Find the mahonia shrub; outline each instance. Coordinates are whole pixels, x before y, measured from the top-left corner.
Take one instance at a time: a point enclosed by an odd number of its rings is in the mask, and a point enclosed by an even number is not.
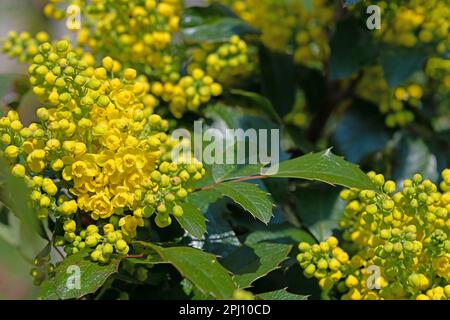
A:
[[[388,299],[445,300],[450,298],[450,170],[450,33],[450,0],[346,1],[320,0],[206,0],[199,7],[182,0],[46,0],[42,10],[51,27],[64,25],[68,35],[53,38],[54,30],[9,32],[2,41],[3,54],[26,65],[26,76],[0,74],[0,252],[4,241],[31,261],[31,275],[42,299],[229,299],[248,300],[287,299]],[[80,267],[81,288],[69,290],[65,284],[72,266]],[[375,4],[380,16],[380,28],[371,26],[367,7]]]

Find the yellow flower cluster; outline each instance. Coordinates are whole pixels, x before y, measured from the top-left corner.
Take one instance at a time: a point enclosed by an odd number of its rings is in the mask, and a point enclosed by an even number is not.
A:
[[[414,115],[408,108],[421,106],[421,99],[424,93],[424,88],[438,88],[438,94],[447,95],[450,91],[449,60],[443,57],[450,47],[450,23],[448,18],[450,14],[450,1],[409,0],[400,2],[378,1],[374,3],[381,8],[381,28],[375,31],[376,38],[385,43],[408,48],[417,47],[432,49],[435,55],[428,58],[425,74],[421,74],[415,79],[411,80],[404,86],[390,90],[384,80],[381,68],[377,67],[369,68],[357,90],[359,95],[376,103],[380,106],[381,112],[387,113],[386,122],[389,127],[404,126],[414,120]],[[362,4],[353,8],[356,11],[360,11]]]
[[[299,244],[300,253],[297,258],[306,276],[318,278],[321,288],[343,299],[402,299],[435,300],[450,299],[450,169],[445,169],[442,174],[441,192],[430,180],[424,180],[420,174],[416,174],[411,180],[407,179],[403,183],[403,190],[397,192],[395,182],[386,180],[383,175],[372,172],[368,174],[374,183],[379,187],[379,191],[350,189],[341,192],[341,198],[347,202],[343,218],[339,225],[345,230],[343,237],[353,255],[349,255],[343,248],[339,247],[337,239],[333,237],[319,244],[310,245],[306,243]]]
[[[43,32],[39,32],[34,38],[27,32],[23,32],[17,35],[17,32],[12,31],[8,33],[8,37],[3,43],[3,51],[8,54],[9,58],[17,58],[21,62],[28,62],[38,53],[38,49],[39,45],[49,41],[49,37],[47,33]]]
[[[187,51],[180,47],[182,43],[175,39],[179,29],[180,17],[183,4],[183,0],[148,0],[126,1],[100,0],[94,1],[80,0],[76,1],[68,0],[52,0],[44,10],[48,16],[59,19],[66,16],[62,9],[63,5],[74,4],[80,6],[82,27],[78,34],[78,45],[88,47],[94,53],[103,56],[110,56],[124,66],[139,70],[146,76],[149,81],[154,81],[151,92],[168,104],[170,110],[175,117],[180,118],[188,110],[197,112],[201,105],[207,103],[211,98],[222,94],[222,87],[214,81],[213,76],[205,71],[206,65],[189,66],[189,74],[182,77],[182,65]],[[239,49],[247,45],[243,42],[238,41]]]
[[[180,16],[182,5],[182,0],[145,0],[127,1],[105,0],[90,1],[84,0],[52,0],[43,11],[49,16],[58,19],[66,16],[61,5],[75,4],[80,8],[82,29],[78,31],[78,44],[82,46],[86,45],[95,52],[103,56],[108,55],[122,62],[127,66],[141,70],[151,68],[145,72],[158,79],[177,81],[179,77],[177,61],[173,60],[175,47],[173,39],[175,34],[179,29]]]
[[[295,52],[294,56],[297,63],[313,67],[323,67],[323,62],[328,58],[330,51],[328,43],[328,31],[333,22],[334,9],[332,1],[322,0],[313,0],[311,8],[306,7],[302,1],[246,0],[225,0],[224,3],[229,5],[242,19],[262,31],[261,40],[268,48],[278,52]]]
[[[424,86],[415,81],[409,81],[404,85],[394,88],[389,88],[385,78],[381,67],[380,66],[366,68],[363,77],[356,87],[356,91],[357,95],[378,105],[380,111],[386,115],[385,123],[389,127],[403,127],[415,120],[412,109],[417,109],[422,107],[421,100],[424,94]]]
[[[450,23],[448,18],[450,15],[450,3],[448,0],[444,1],[436,0],[411,0],[399,2],[383,1],[375,2],[382,10],[381,29],[377,31],[377,35],[385,42],[406,47],[413,47],[420,43],[434,45],[437,53],[442,54],[448,50],[450,43]]]
[[[189,69],[202,68],[211,76],[219,82],[230,86],[234,84],[239,80],[246,79],[251,76],[255,68],[255,64],[253,61],[257,59],[256,54],[253,47],[249,47],[245,41],[236,35],[230,38],[227,42],[216,44],[203,44],[192,50],[192,62],[189,66]]]
[[[439,92],[444,95],[446,94],[450,94],[450,59],[439,58],[437,57],[431,57],[427,62],[425,71],[428,77],[436,81],[439,87]]]
[[[200,180],[205,173],[202,164],[194,159],[184,158],[173,162],[169,153],[180,142],[171,140],[167,134],[168,122],[152,112],[159,101],[149,91],[151,86],[132,69],[125,69],[116,61],[109,57],[104,58],[101,66],[97,67],[84,56],[72,50],[69,41],[62,40],[53,44],[47,42],[40,45],[29,69],[31,87],[40,100],[48,106],[37,109],[38,122],[24,127],[15,111],[10,111],[7,116],[0,119],[0,153],[10,161],[12,173],[25,179],[31,190],[31,200],[41,219],[45,219],[51,213],[64,222],[65,235],[63,244],[67,245],[66,249],[72,253],[87,247],[96,248],[92,256],[94,260],[105,262],[113,252],[125,255],[128,251],[127,242],[136,236],[136,227],[144,225],[144,219],[156,212],[155,223],[161,228],[171,224],[171,215],[178,217],[184,213],[181,204],[191,189],[191,183]]]
[[[215,82],[213,78],[205,73],[202,69],[197,68],[189,71],[189,74],[183,77],[175,84],[169,82],[163,83],[159,82],[155,82],[152,84],[151,91],[155,96],[160,97],[165,102],[169,103],[169,108],[172,114],[177,118],[181,118],[182,116],[187,110],[196,112],[202,104],[209,102],[214,97],[220,96],[222,93],[222,87],[219,83]]]

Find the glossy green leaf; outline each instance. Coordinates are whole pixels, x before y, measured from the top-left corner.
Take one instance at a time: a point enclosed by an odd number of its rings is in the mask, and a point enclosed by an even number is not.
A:
[[[229,214],[227,206],[228,201],[223,198],[216,203],[211,205],[206,213],[207,223],[207,228],[208,232],[201,243],[201,247],[204,251],[215,254],[217,256],[223,258],[227,256],[238,247],[241,243],[227,218],[228,214]]]
[[[238,284],[239,288],[245,288],[250,287],[253,282],[263,277],[272,271],[278,268],[280,263],[286,259],[292,248],[291,245],[276,243],[261,242],[247,245],[238,248],[222,261],[226,267],[233,272],[235,282]]]
[[[230,92],[234,95],[239,96],[246,99],[248,105],[253,108],[257,109],[260,112],[264,112],[272,120],[276,123],[283,123],[280,117],[274,108],[274,107],[270,100],[263,96],[259,94],[253,92],[237,89],[232,89]]]
[[[436,182],[439,178],[438,165],[437,157],[432,151],[430,145],[420,138],[406,135],[406,136],[401,137],[397,144],[393,168],[393,177],[397,182],[401,183],[406,179],[410,179],[414,174],[418,173],[422,174],[425,178]]]
[[[286,289],[280,289],[282,290],[277,290],[275,291],[258,294],[256,297],[263,300],[307,300],[309,296],[305,295],[300,295],[291,293],[286,291]]]
[[[385,147],[391,137],[385,123],[384,116],[380,114],[376,107],[371,104],[369,105],[358,102],[346,112],[340,120],[333,135],[333,140],[337,151],[344,156],[349,161],[357,163],[361,161],[365,157]]]
[[[426,51],[422,49],[412,48],[413,49],[407,48],[390,47],[382,50],[380,60],[381,58],[381,63],[387,83],[391,87],[395,87],[400,85],[411,76],[415,72],[422,69],[426,60],[428,55]]]
[[[197,191],[192,193],[188,195],[187,201],[197,208],[198,210],[202,212],[206,212],[210,204],[214,203],[221,197],[220,193],[213,189],[207,189],[209,190],[205,190]]]
[[[202,292],[218,299],[229,299],[237,287],[228,271],[217,261],[214,255],[189,247],[175,247],[165,248],[155,245],[149,244],[161,257],[164,260],[172,264],[182,275],[188,279]]]
[[[28,204],[29,195],[29,191],[23,180],[23,179],[18,178],[11,175],[8,169],[9,167],[1,157],[0,159],[0,179],[4,184],[2,187],[2,200],[15,215],[20,218],[27,229],[31,232],[38,230],[38,221],[35,213]]]
[[[333,79],[342,79],[353,75],[363,67],[372,63],[376,57],[377,49],[373,42],[371,31],[369,30],[363,25],[364,21],[360,21],[355,19],[348,19],[338,23],[334,34],[330,42],[331,55],[330,59],[331,77]]]
[[[275,109],[280,116],[283,117],[291,111],[295,101],[296,90],[295,71],[296,70],[292,56],[286,54],[274,53],[262,46],[259,51],[260,55],[259,56],[261,68],[261,72],[263,95],[271,101]]]
[[[0,190],[1,196],[0,201],[6,205],[18,220],[14,227],[13,234],[15,241],[15,245],[20,252],[27,257],[35,257],[46,243],[48,242],[41,238],[42,229],[38,220],[35,212],[29,205],[29,190],[23,179],[14,176],[9,172],[9,167],[0,156],[0,180],[1,186]]]
[[[375,187],[365,173],[356,165],[346,161],[341,157],[334,155],[329,148],[328,150],[316,153],[308,154],[291,160],[280,162],[278,172],[270,177],[296,178],[321,181],[333,185],[339,185],[352,188],[369,189],[375,189]]]
[[[339,190],[331,186],[321,184],[307,187],[301,187],[296,190],[293,197],[296,210],[296,212],[300,218],[302,223],[319,241],[323,241],[333,234],[333,230],[339,229],[339,221],[343,214],[345,202],[339,199]]]
[[[190,203],[186,202],[181,205],[183,209],[184,213],[181,217],[176,217],[181,226],[189,233],[200,240],[206,232],[206,219],[200,210]]]
[[[118,271],[120,259],[112,259],[110,263],[104,265],[94,262],[90,259],[88,250],[84,250],[67,257],[60,263],[56,267],[54,277],[45,281],[42,285],[40,295],[40,299],[78,299],[88,294],[95,293],[105,282],[109,277]],[[77,282],[77,275],[80,275],[79,282]]]
[[[273,205],[267,193],[263,191],[256,185],[248,183],[236,182],[225,182],[218,185],[214,188],[222,194],[222,195],[230,198],[255,217],[266,224],[271,220]]]
[[[245,240],[245,244],[252,245],[261,242],[267,242],[287,244],[297,245],[298,243],[303,242],[314,243],[315,239],[306,231],[288,224],[270,225],[263,229],[256,231],[250,233]]]
[[[180,23],[181,28],[188,28],[206,24],[213,22],[220,18],[235,16],[229,8],[218,3],[213,3],[208,6],[195,6],[187,8],[183,11],[181,18]]]
[[[228,41],[233,35],[242,35],[250,33],[256,33],[255,29],[254,29],[242,20],[231,17],[222,17],[210,23],[202,24],[197,26],[185,28],[181,31],[183,39],[186,43],[194,44],[197,43],[212,43]]]
[[[241,165],[233,164],[229,164],[223,163],[225,164],[216,164],[212,166],[212,173],[214,180],[216,183],[239,178],[244,177],[256,175],[260,174],[262,166],[264,165],[260,164],[247,164]],[[244,143],[239,143],[242,147],[242,149],[246,147]],[[235,146],[239,144],[237,143]]]

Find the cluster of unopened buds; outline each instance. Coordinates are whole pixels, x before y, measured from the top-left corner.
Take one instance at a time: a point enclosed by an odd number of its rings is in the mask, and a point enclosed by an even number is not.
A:
[[[410,0],[399,3],[395,3],[390,1],[376,1],[375,3],[381,10],[381,15],[386,18],[381,19],[381,28],[376,31],[378,36],[382,41],[404,47],[413,47],[422,44],[431,44],[435,49],[436,53],[440,54],[444,54],[449,47],[448,38],[450,27],[448,23],[448,17],[450,14],[450,5],[448,1],[428,0]]]
[[[379,190],[361,190],[353,189],[341,191],[341,197],[347,204],[340,225],[344,230],[344,240],[343,247],[339,247],[338,241],[334,236],[318,244],[300,243],[298,260],[306,276],[317,278],[321,287],[331,295],[345,299],[392,299],[445,300],[450,298],[450,170],[443,170],[440,192],[437,186],[429,180],[425,180],[417,173],[412,179],[403,181],[403,190],[397,191],[395,182],[390,180],[386,181],[383,175],[372,172],[368,174]]]
[[[252,73],[254,65],[250,61],[248,44],[237,35],[230,38],[229,42],[222,44],[213,52],[208,54],[206,58],[206,68],[207,72],[224,83],[230,82],[237,77],[247,77]]]
[[[173,41],[174,34],[179,30],[179,26],[182,4],[181,0],[141,0],[129,1],[105,0],[89,1],[51,0],[44,10],[46,15],[57,20],[68,18],[66,11],[68,5],[77,5],[80,12],[80,30],[73,29],[77,32],[78,44],[82,46],[86,45],[96,53],[103,55],[109,55],[118,60],[127,63],[127,67],[139,68],[145,66],[150,68],[149,72],[159,78],[165,74],[179,78],[179,74],[169,75],[173,72],[177,74],[178,70],[166,73],[167,69],[161,67],[161,63],[168,66],[174,62],[166,59],[174,48]]]
[[[386,81],[381,67],[377,66],[364,69],[363,77],[356,88],[357,95],[367,100],[376,104],[382,114],[386,115],[385,122],[388,127],[404,127],[415,120],[414,110],[419,110],[423,107],[422,100],[425,94],[424,89],[424,85],[418,82],[412,81],[405,82],[403,85],[393,88],[389,87]]]
[[[163,83],[159,82],[155,82],[152,84],[151,91],[153,94],[169,104],[169,109],[176,118],[181,118],[184,113],[189,110],[194,112],[199,110],[200,106],[210,101],[214,97],[220,96],[222,93],[222,87],[219,83],[215,82],[213,78],[204,72],[202,69],[197,68],[192,70],[189,74],[183,77],[175,84],[169,82]]]
[[[248,79],[255,74],[256,61],[258,60],[256,47],[248,43],[237,34],[222,42],[214,43],[202,43],[190,49],[190,56],[193,58],[188,67],[190,71],[199,68],[203,70],[215,79],[221,84],[230,87],[236,86],[240,81]]]
[[[44,105],[36,113],[38,121],[24,127],[16,111],[9,111],[7,115],[0,119],[0,153],[9,163],[13,174],[24,179],[30,189],[30,202],[41,220],[50,217],[63,225],[64,233],[55,238],[55,245],[64,247],[67,253],[72,254],[82,250],[92,250],[91,256],[94,261],[107,262],[113,254],[126,255],[130,249],[129,242],[136,237],[137,228],[143,225],[152,215],[157,226],[163,228],[171,224],[172,218],[184,215],[182,205],[192,188],[193,183],[200,180],[205,173],[202,163],[187,155],[173,160],[170,152],[181,142],[172,140],[167,133],[169,123],[153,111],[160,101],[150,93],[151,85],[133,69],[125,68],[117,61],[109,57],[103,59],[101,65],[97,66],[91,56],[72,49],[68,41],[64,40],[53,43],[45,42],[39,45],[37,52],[29,60],[30,83],[33,91]],[[205,81],[203,72],[195,72],[191,81]]]
[[[329,57],[330,49],[328,43],[328,28],[332,26],[333,22],[334,8],[331,1],[323,0],[317,0],[313,1],[310,9],[301,1],[242,0],[224,0],[243,20],[261,31],[261,41],[269,48],[277,52],[292,52],[297,63],[311,67],[318,68],[323,68],[323,62]]]
[[[206,66],[190,66],[186,76],[182,67],[187,58],[181,42],[175,39],[179,31],[180,18],[183,5],[183,0],[152,0],[122,1],[102,0],[100,1],[81,1],[75,3],[80,9],[81,29],[74,30],[77,34],[77,46],[89,48],[93,54],[98,54],[102,56],[111,56],[115,61],[119,61],[124,68],[133,68],[140,71],[152,83],[151,92],[167,104],[171,112],[176,118],[180,118],[187,111],[198,111],[201,106],[222,93],[222,86],[213,79],[213,75],[205,70]],[[64,10],[69,5],[75,2],[66,0],[51,0],[44,11],[48,16],[55,19],[69,18]]]

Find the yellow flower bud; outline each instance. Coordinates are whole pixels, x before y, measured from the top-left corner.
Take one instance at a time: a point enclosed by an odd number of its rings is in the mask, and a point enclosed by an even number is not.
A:
[[[5,156],[10,159],[14,159],[18,157],[20,151],[19,148],[13,145],[11,145],[7,147],[4,152]]]
[[[131,81],[135,79],[137,75],[137,73],[135,69],[127,68],[124,72],[124,76],[126,80]]]
[[[73,220],[68,220],[64,222],[63,228],[65,232],[74,233],[76,230],[76,222]]]
[[[26,170],[24,166],[20,164],[16,164],[11,170],[12,174],[17,177],[23,177],[25,176]]]
[[[49,207],[51,203],[51,199],[50,198],[46,196],[42,196],[40,199],[40,201],[39,205],[44,208]]]
[[[105,69],[109,71],[112,71],[114,63],[114,60],[110,57],[106,57],[102,60],[102,64]]]
[[[349,288],[351,288],[357,286],[359,283],[358,279],[354,276],[353,275],[349,275],[346,279],[345,281],[345,285]]]

